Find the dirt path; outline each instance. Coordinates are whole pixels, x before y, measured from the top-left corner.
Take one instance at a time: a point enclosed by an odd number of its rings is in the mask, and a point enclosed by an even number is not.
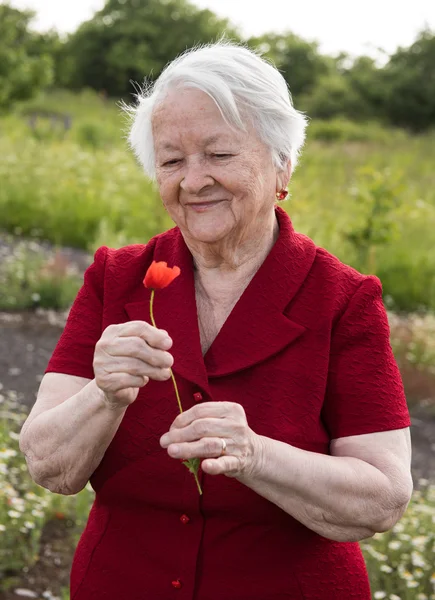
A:
[[[0,383],[4,390],[13,390],[17,392],[21,401],[29,408],[34,402],[39,384],[50,356],[62,331],[65,315],[59,315],[53,312],[47,312],[39,314],[18,314],[0,313]],[[422,406],[418,406],[412,409],[413,474],[416,484],[421,477],[435,481],[435,413],[426,409]]]

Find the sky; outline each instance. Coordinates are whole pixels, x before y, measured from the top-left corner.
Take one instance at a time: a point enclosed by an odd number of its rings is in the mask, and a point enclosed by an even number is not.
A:
[[[428,26],[435,32],[435,0],[364,0],[360,2],[349,0],[301,0],[297,2],[290,0],[192,0],[198,7],[210,9],[220,16],[229,18],[241,31],[246,37],[272,31],[278,33],[287,29],[309,41],[317,41],[322,52],[332,54],[344,51],[353,56],[367,54],[382,60],[379,48],[391,55],[398,46],[408,46],[413,42],[417,34],[423,27]],[[19,8],[33,8],[37,13],[36,28],[43,30],[53,27],[62,32],[71,32],[83,21],[92,17],[93,13],[104,5],[104,0],[73,0],[65,3],[60,0],[11,0],[11,4]]]

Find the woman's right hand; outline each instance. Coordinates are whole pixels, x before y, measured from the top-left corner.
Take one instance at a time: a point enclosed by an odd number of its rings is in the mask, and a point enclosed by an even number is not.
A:
[[[172,341],[166,331],[158,329],[144,321],[132,321],[121,324],[107,326],[95,348],[93,365],[96,384],[103,392],[109,408],[126,407],[135,401],[140,388],[146,385],[150,378],[161,382],[171,377],[170,369],[173,363],[173,356],[167,351],[172,347]]]

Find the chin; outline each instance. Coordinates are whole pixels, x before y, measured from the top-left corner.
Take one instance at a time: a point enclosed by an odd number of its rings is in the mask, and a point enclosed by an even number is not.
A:
[[[190,228],[188,231],[190,237],[196,241],[199,242],[212,244],[213,243],[217,243],[224,239],[229,232],[223,231],[217,231],[216,229]]]
[[[189,237],[199,242],[208,243],[216,243],[220,241],[230,234],[234,227],[227,224],[222,219],[196,219],[187,221],[187,230]]]

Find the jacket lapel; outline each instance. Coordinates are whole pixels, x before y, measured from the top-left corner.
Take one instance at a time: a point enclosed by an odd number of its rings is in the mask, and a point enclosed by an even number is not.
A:
[[[174,342],[171,351],[174,357],[173,371],[209,393],[208,377],[217,377],[227,375],[249,367],[277,353],[302,335],[306,328],[292,320],[283,312],[297,293],[307,276],[314,261],[316,250],[314,243],[304,235],[295,232],[290,219],[283,209],[277,207],[276,212],[280,229],[279,237],[266,259],[236,304],[206,355],[202,357],[195,296],[193,260],[178,227],[159,237],[152,260],[167,262],[169,266],[179,265],[182,274],[166,288],[155,292],[154,314],[157,327],[167,330]],[[130,319],[150,322],[149,309],[150,291],[140,284],[131,301],[124,307]]]
[[[209,377],[216,377],[230,374],[258,363],[277,353],[304,333],[305,327],[291,320],[284,312],[286,308],[297,293],[307,276],[314,261],[316,250],[314,243],[304,235],[295,233],[290,219],[283,209],[277,207],[276,212],[280,228],[279,237],[266,259],[242,295],[204,358]]]

